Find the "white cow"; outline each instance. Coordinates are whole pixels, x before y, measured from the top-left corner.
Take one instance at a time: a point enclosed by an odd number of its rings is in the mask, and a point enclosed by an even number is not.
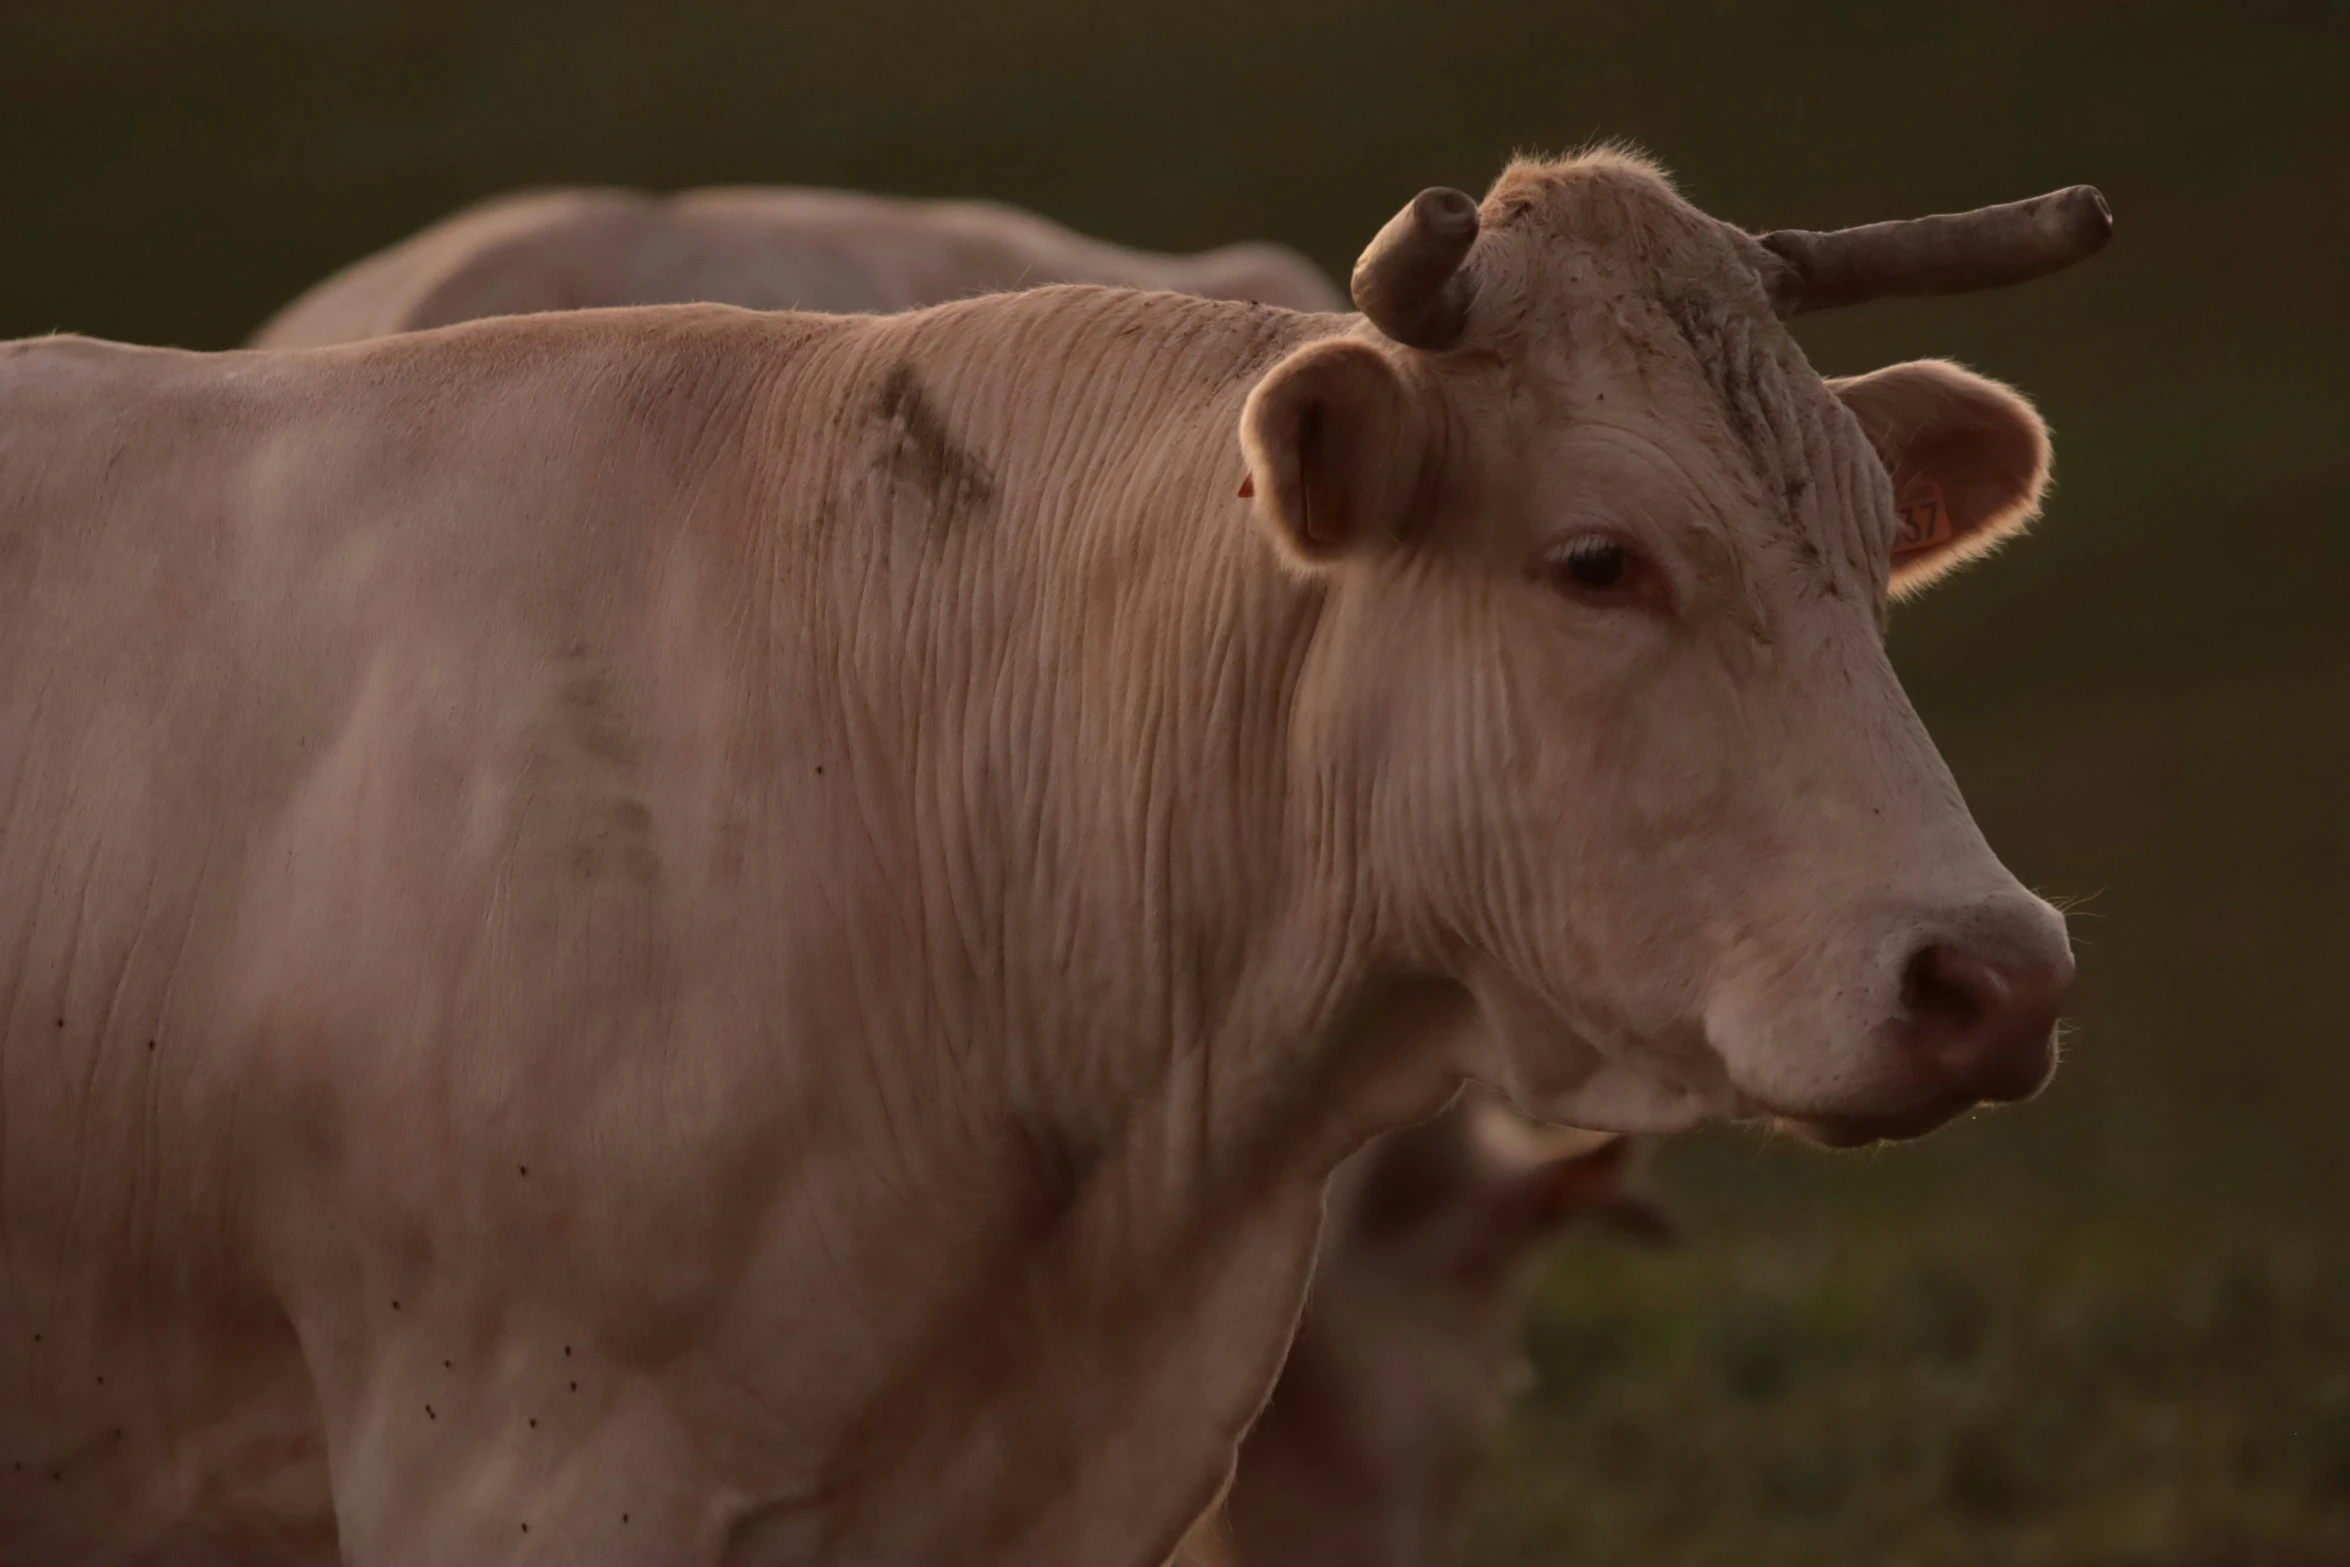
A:
[[[1237,244],[1191,256],[1153,254],[1098,241],[1016,208],[972,201],[914,201],[824,189],[714,188],[661,196],[611,189],[552,190],[500,197],[475,205],[333,275],[287,306],[255,333],[254,347],[315,347],[490,316],[605,306],[719,301],[756,309],[886,314],[984,293],[1075,283],[1158,289],[1322,312],[1343,308],[1324,276],[1295,251],[1269,243]]]
[[[1152,1563],[1216,1497],[1297,1319],[1326,1176],[1350,1151],[1480,1079],[1542,1118],[1632,1132],[1771,1116],[1838,1143],[1909,1134],[2040,1085],[2071,966],[2061,923],[1983,844],[1884,657],[1884,598],[2015,529],[2045,484],[2045,433],[2015,393],[1939,362],[1823,383],[1780,322],[1809,306],[2033,276],[2095,249],[2108,220],[2087,190],[1913,227],[1751,238],[1690,208],[1650,166],[1611,154],[1513,166],[1484,200],[1427,192],[1374,241],[1354,279],[1361,319],[1105,289],[1043,289],[874,319],[693,306],[503,319],[320,351],[198,355],[48,338],[0,352],[0,952],[8,955],[1,1134],[0,1535],[19,1559],[347,1560]]]

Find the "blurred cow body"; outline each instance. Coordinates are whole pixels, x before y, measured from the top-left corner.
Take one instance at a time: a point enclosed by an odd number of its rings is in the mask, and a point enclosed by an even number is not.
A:
[[[1893,677],[1879,638],[1885,597],[2019,526],[2045,482],[2045,437],[2013,393],[1938,363],[1823,383],[1778,320],[1812,276],[1856,288],[1851,255],[1809,271],[1688,207],[1650,167],[1604,155],[1511,168],[1483,205],[1415,202],[1365,256],[1361,319],[1115,290],[1056,288],[856,320],[693,306],[502,319],[307,353],[194,355],[50,338],[0,350],[0,952],[9,953],[0,1432],[0,1534],[22,1558],[296,1559],[334,1538],[351,1561],[1154,1562],[1220,1491],[1298,1318],[1328,1175],[1347,1154],[1481,1079],[1543,1118],[1634,1131],[1778,1116],[1836,1142],[1906,1134],[2038,1086],[2069,965],[2060,922],[1990,855]],[[1905,530],[1898,502],[1925,485],[1936,525]]]
[[[711,302],[763,309],[886,314],[976,295],[1056,284],[1094,284],[1170,291],[1313,311],[1339,311],[1344,303],[1309,261],[1278,244],[1246,243],[1188,256],[1154,254],[1098,241],[1016,208],[974,201],[914,201],[816,188],[714,188],[664,196],[605,189],[543,191],[503,197],[472,206],[322,281],[261,327],[254,347],[309,347],[441,326],[486,316],[611,306]]]
[[[1443,1567],[1460,1559],[1476,1473],[1514,1397],[1532,1383],[1522,1344],[1527,1304],[1552,1241],[1578,1220],[1652,1244],[1671,1237],[1671,1221],[1628,1175],[1636,1142],[1617,1135],[1530,1127],[1489,1094],[1473,1091],[1433,1121],[1379,1139],[1341,1166],[1333,1179],[1314,1281],[1292,1348],[1266,1410],[1243,1444],[1225,1510],[1226,1558],[1238,1567]]]

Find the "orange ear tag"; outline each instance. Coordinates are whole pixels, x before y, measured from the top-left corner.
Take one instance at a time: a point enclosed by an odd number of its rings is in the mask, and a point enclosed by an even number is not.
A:
[[[1238,497],[1243,499],[1252,498],[1254,494],[1253,481],[1253,474],[1245,474],[1238,492]]]
[[[1955,530],[1940,484],[1930,477],[1919,477],[1904,486],[1897,498],[1899,525],[1892,552],[1897,557],[1924,552],[1948,543],[1954,536]]]

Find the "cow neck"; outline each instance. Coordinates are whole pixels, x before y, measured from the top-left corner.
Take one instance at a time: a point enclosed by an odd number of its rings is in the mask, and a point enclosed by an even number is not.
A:
[[[816,1537],[866,1559],[1156,1560],[1209,1500],[1278,1366],[1311,1266],[1323,1176],[1378,1128],[1434,1108],[1448,1084],[1423,1056],[1461,1006],[1453,990],[1380,975],[1376,911],[1361,882],[1358,814],[1300,738],[1297,695],[1323,609],[1320,590],[1279,565],[1234,491],[1239,407],[1256,375],[1302,332],[1267,313],[1158,296],[1062,290],[1059,309],[1022,295],[875,325],[834,405],[870,409],[866,447],[832,482],[887,511],[825,542],[848,604],[879,578],[904,584],[885,638],[874,610],[838,634],[871,661],[850,666],[863,700],[911,707],[886,768],[923,849],[892,922],[923,933],[931,994],[890,1069],[906,1074],[891,1135],[923,1141],[899,1186],[952,1201],[965,1225],[934,1248],[939,1278],[872,1303],[869,1338],[892,1343],[887,1373],[827,1446],[817,1516],[780,1507],[752,1530],[778,1542]],[[873,1199],[865,1222],[935,1236],[924,1213]]]

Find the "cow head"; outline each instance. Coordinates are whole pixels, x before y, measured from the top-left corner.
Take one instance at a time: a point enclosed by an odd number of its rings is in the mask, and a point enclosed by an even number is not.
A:
[[[1240,429],[1258,514],[1290,561],[1322,580],[1323,610],[1298,709],[1310,766],[1353,808],[1366,877],[1405,963],[1459,979],[1488,1025],[1468,1069],[1544,1119],[1657,1131],[1718,1115],[1775,1117],[1834,1143],[1917,1134],[1978,1103],[2027,1097],[2053,1070],[2053,1023],[2073,970],[2062,920],[1994,858],[1899,686],[1882,645],[1888,599],[1997,544],[2035,514],[2048,476],[2048,437],[2032,407],[2010,389],[1946,362],[1916,362],[1837,382],[1813,372],[1783,322],[1805,308],[2019,281],[2094,251],[2111,227],[2101,199],[2085,188],[1985,212],[1825,234],[1746,235],[1684,203],[1657,169],[1622,153],[1512,166],[1480,206],[1456,191],[1425,192],[1381,232],[1355,272],[1361,327],[1292,351],[1252,389]]]

